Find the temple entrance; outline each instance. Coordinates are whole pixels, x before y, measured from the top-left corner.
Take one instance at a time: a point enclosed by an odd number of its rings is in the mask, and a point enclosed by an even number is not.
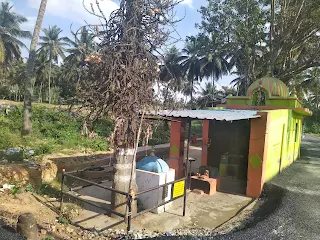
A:
[[[207,163],[209,167],[218,173],[218,177],[220,181],[219,191],[223,192],[239,194],[245,194],[247,185],[248,157],[249,151],[250,129],[250,120],[241,120],[229,122],[225,121],[219,121],[211,120],[209,126],[209,143],[207,159]]]

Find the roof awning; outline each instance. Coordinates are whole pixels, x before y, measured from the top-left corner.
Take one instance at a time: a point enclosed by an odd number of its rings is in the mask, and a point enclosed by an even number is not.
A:
[[[162,117],[179,118],[187,118],[197,120],[209,120],[226,121],[230,121],[250,119],[257,118],[261,117],[261,116],[257,114],[257,111],[249,110],[237,110],[223,109],[221,110],[169,110],[151,111],[146,113],[147,116],[154,116],[154,117],[158,116]]]

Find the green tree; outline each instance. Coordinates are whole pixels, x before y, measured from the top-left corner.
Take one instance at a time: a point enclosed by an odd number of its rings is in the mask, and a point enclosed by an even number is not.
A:
[[[27,69],[25,82],[24,87],[24,101],[23,118],[22,135],[27,135],[32,133],[32,100],[33,94],[34,72],[34,67],[36,56],[36,50],[39,36],[46,7],[47,3],[48,0],[41,0],[40,6],[37,19],[34,30],[30,47],[29,57],[27,63]]]
[[[21,60],[21,53],[20,48],[26,45],[18,39],[25,38],[31,38],[31,34],[29,31],[25,31],[20,28],[20,24],[27,22],[27,18],[14,12],[13,11],[13,6],[6,2],[1,2],[0,9],[0,64],[7,64],[15,60]]]
[[[70,54],[65,58],[64,62],[65,62],[73,66],[79,67],[80,64],[85,61],[86,57],[91,53],[94,51],[94,39],[95,35],[86,28],[85,27],[81,28],[80,32],[75,33],[71,32],[74,37],[74,40],[73,40],[69,38],[61,39],[67,42],[70,46],[70,48],[66,51]]]
[[[76,90],[78,87],[81,80],[81,68],[84,66],[86,58],[95,51],[95,42],[94,40],[95,34],[93,33],[85,27],[83,27],[76,32],[71,32],[73,39],[67,38],[66,41],[70,46],[67,50],[68,56],[64,59],[64,63],[62,67],[61,75],[58,82],[61,92],[61,97],[68,101],[69,103],[73,103],[75,100]]]
[[[21,97],[21,96],[23,93],[23,81],[25,80],[26,76],[26,65],[22,60],[20,61],[15,61],[14,63],[10,64],[9,72],[9,76],[8,76],[10,83],[9,90],[10,88],[10,95],[12,94],[14,95],[13,98],[14,101],[20,101]],[[11,97],[11,95],[9,99],[13,99]]]
[[[190,102],[191,107],[192,109],[193,105],[194,84],[199,82],[202,80],[201,69],[201,63],[199,54],[200,52],[200,45],[197,38],[195,37],[187,37],[186,44],[182,51],[183,54],[181,64],[183,70],[186,76],[188,83],[186,83],[190,86],[184,88],[184,94],[188,93],[190,97]]]
[[[218,99],[218,92],[214,84],[213,86],[212,82],[206,82],[204,88],[201,87],[201,90],[199,98],[197,100],[197,105],[201,107],[214,107]]]
[[[217,81],[224,75],[228,74],[229,70],[229,64],[224,53],[224,52],[217,48],[215,47],[219,45],[217,45],[215,39],[211,37],[211,38],[204,36],[201,37],[205,40],[204,43],[205,44],[203,48],[205,50],[204,52],[204,56],[200,59],[202,75],[207,78],[211,78],[212,83],[212,87],[215,91],[215,81]],[[213,100],[215,92],[213,90],[212,95]]]
[[[312,108],[312,109],[315,113],[315,119],[318,123],[319,118],[318,113],[319,115],[320,101],[320,68],[315,68],[307,71],[304,76],[304,80],[301,84],[305,92],[305,95],[307,95],[309,104]]]
[[[47,86],[46,82],[48,82],[50,69],[49,66],[49,61],[46,54],[44,53],[39,53],[36,58],[34,71],[35,73],[36,78],[34,84],[38,91],[38,101],[41,102],[43,101],[44,97],[44,90],[43,92],[44,86]]]
[[[46,54],[48,58],[49,62],[49,68],[48,89],[48,98],[50,104],[51,102],[51,80],[52,62],[58,63],[58,60],[60,56],[63,60],[65,58],[66,46],[68,46],[67,40],[68,41],[70,40],[69,39],[65,37],[60,37],[62,30],[58,27],[55,24],[52,28],[50,25],[48,29],[44,28],[43,30],[44,36],[40,36],[41,42],[39,43],[41,47],[40,46],[39,52],[42,52]]]
[[[202,22],[198,25],[201,32],[202,36],[210,36],[214,40],[215,48],[226,54],[225,59],[229,59],[229,68],[236,68],[238,73],[242,76],[241,81],[243,81],[244,91],[245,92],[252,81],[256,79],[257,74],[257,64],[266,48],[265,44],[266,36],[266,28],[265,28],[267,20],[266,16],[266,12],[263,7],[263,3],[258,0],[247,0],[243,1],[237,0],[220,1],[210,0],[207,6],[201,8],[200,12],[202,15]]]
[[[298,75],[306,70],[320,65],[320,60],[319,27],[320,15],[319,0],[311,1],[301,0],[303,1],[289,0],[273,1],[257,0],[233,0],[223,1],[209,0],[207,7],[201,7],[202,21],[199,25],[201,35],[208,36],[213,35],[216,42],[216,47],[227,54],[230,66],[235,68],[235,72],[238,74],[237,83],[240,88],[241,94],[245,94],[250,83],[258,78],[270,73],[271,75],[279,78],[289,85],[292,80]],[[270,28],[265,27],[270,24]]]
[[[191,85],[189,81],[184,81],[184,82],[181,93],[186,97],[185,101],[186,105],[187,105],[192,108],[195,107],[193,103],[192,105],[191,98],[189,102],[188,103],[187,98],[191,96],[195,96],[199,91],[199,83],[197,82],[193,82]]]
[[[290,80],[300,73],[311,68],[320,66],[320,37],[319,33],[320,29],[319,23],[320,19],[320,15],[319,0],[312,1],[300,0],[302,1],[288,0],[284,0],[280,1],[271,1],[275,4],[272,9],[270,5],[271,16],[274,16],[270,31],[271,36],[270,44],[271,52],[270,50],[271,67],[274,76],[278,77],[286,83],[290,83]]]
[[[165,55],[164,62],[160,67],[160,82],[164,85],[165,89],[163,90],[164,102],[164,107],[167,107],[167,105],[169,101],[169,96],[172,91],[175,92],[179,92],[182,90],[184,83],[184,76],[182,66],[180,65],[182,58],[181,54],[177,48],[176,47],[172,47]]]

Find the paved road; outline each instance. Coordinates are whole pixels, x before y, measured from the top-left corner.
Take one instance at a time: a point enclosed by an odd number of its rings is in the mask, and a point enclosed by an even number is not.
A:
[[[228,235],[216,237],[211,239],[266,239],[288,239],[292,240],[299,239],[320,239],[320,138],[308,136],[304,140],[301,149],[301,159],[297,161],[287,169],[283,173],[276,177],[267,185],[265,194],[266,202],[254,215],[253,220],[248,224],[246,228]]]
[[[222,240],[246,240],[250,239],[267,240],[278,240],[282,239],[297,240],[301,239],[308,240],[320,240],[320,139],[312,136],[307,136],[303,141],[301,149],[301,158],[268,183],[265,188],[264,192],[262,196],[265,200],[263,205],[253,214],[253,218],[248,222],[244,228],[226,235],[222,235],[208,238],[208,237],[202,239]],[[170,239],[201,239],[196,237],[173,237]]]
[[[22,237],[16,233],[15,234],[13,229],[9,229],[3,226],[3,223],[0,219],[0,240],[23,240],[27,239]]]

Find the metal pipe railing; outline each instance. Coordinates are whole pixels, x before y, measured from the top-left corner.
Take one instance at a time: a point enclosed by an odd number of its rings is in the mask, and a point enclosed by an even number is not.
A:
[[[71,191],[76,191],[87,187],[94,186],[92,184],[88,184],[88,185],[81,186],[70,188],[68,189]],[[111,180],[104,180],[99,182],[96,184],[101,184],[109,181]]]
[[[62,174],[61,191],[61,195],[60,210],[62,214],[63,195],[66,195],[77,200],[88,204],[103,210],[124,218],[124,221],[127,217],[127,231],[129,232],[131,229],[131,220],[136,217],[142,215],[155,209],[159,207],[169,203],[182,197],[184,197],[183,206],[183,216],[185,216],[186,206],[186,188],[188,176],[171,182],[136,193],[136,196],[156,190],[167,186],[172,185],[178,182],[184,181],[184,191],[183,195],[176,197],[164,202],[159,204],[153,208],[144,210],[132,216],[132,202],[138,198],[134,197],[131,192],[128,193],[108,187],[100,184],[107,181],[101,181],[97,183],[71,175],[71,173],[78,172],[82,172],[78,170],[71,172],[66,173],[64,168]],[[63,191],[64,182],[66,177],[69,177],[83,182],[88,183],[88,185],[71,188],[68,189],[71,191],[79,190],[85,187],[96,186],[109,191],[124,195],[128,198],[126,202],[128,211],[124,214],[119,213],[111,209],[105,208],[95,203],[89,201],[80,197],[81,195],[76,196],[68,192]]]
[[[98,187],[111,191],[127,196],[128,194],[128,193],[118,190],[108,187],[105,186],[94,182],[71,175],[67,173],[64,174],[64,175],[77,180],[85,182]]]
[[[102,207],[101,206],[97,204],[84,199],[67,192],[62,192],[63,194],[76,199],[83,202],[93,206],[99,208],[103,210],[114,214],[121,217],[125,217],[125,215],[114,211],[110,209]]]
[[[152,191],[156,190],[160,188],[165,187],[167,186],[178,182],[187,180],[187,177],[186,177],[184,178],[183,178],[167,183],[160,185],[156,187],[151,188],[140,192],[136,193],[136,196]]]

